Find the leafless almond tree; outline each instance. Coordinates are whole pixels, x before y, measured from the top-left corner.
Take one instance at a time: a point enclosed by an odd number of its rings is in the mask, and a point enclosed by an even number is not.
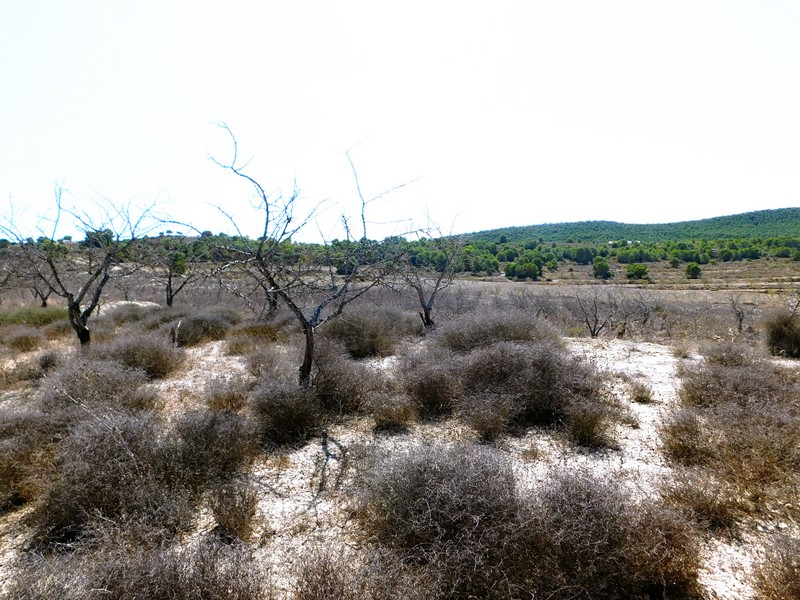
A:
[[[63,201],[63,189],[58,184],[55,188],[56,214],[47,233],[40,229],[37,239],[22,234],[14,221],[13,212],[0,222],[0,232],[14,240],[21,271],[33,280],[31,285],[40,290],[44,300],[52,294],[66,301],[70,323],[82,347],[87,347],[92,339],[88,320],[98,306],[107,283],[111,280],[114,265],[124,260],[126,250],[147,225],[151,216],[152,206],[137,212],[128,204],[120,207],[105,199],[95,205],[96,214],[92,215],[65,207]],[[68,220],[87,237],[83,242],[77,243],[57,237],[64,220]]]

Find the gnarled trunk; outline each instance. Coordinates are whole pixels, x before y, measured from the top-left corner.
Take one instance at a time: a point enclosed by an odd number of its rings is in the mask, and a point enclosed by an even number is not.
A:
[[[310,325],[306,324],[303,330],[305,338],[305,344],[304,359],[299,371],[299,385],[302,387],[309,387],[311,383],[311,371],[313,359],[314,345],[314,328]]]

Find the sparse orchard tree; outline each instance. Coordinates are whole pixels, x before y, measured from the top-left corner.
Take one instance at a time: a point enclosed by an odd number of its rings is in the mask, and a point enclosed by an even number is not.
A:
[[[729,305],[732,313],[736,321],[738,333],[743,333],[745,320],[753,314],[755,309],[754,305],[745,301],[740,294],[731,294],[728,298]]]
[[[415,291],[420,304],[420,310],[419,314],[426,332],[436,328],[432,315],[433,307],[439,293],[451,285],[455,278],[455,270],[458,264],[463,244],[461,238],[450,236],[443,236],[437,227],[438,237],[425,239],[420,252],[409,252],[402,263],[401,274],[402,279]]]
[[[576,291],[569,300],[568,307],[573,314],[586,328],[592,338],[596,338],[607,328],[611,326],[618,309],[616,297],[609,290],[604,293],[596,286],[589,286]]]
[[[232,215],[220,209],[238,232],[238,241],[220,249],[231,258],[221,273],[236,277],[252,278],[274,301],[274,306],[283,305],[293,314],[301,328],[305,343],[302,363],[299,369],[299,386],[310,386],[314,354],[316,329],[341,314],[347,305],[383,282],[394,267],[396,256],[383,257],[380,244],[368,239],[365,213],[367,205],[389,192],[367,199],[363,196],[357,174],[353,167],[353,172],[361,210],[361,237],[354,239],[347,217],[341,217],[346,239],[317,245],[293,243],[292,238],[315,221],[320,204],[301,216],[294,214],[298,207],[299,191],[296,187],[291,196],[269,195],[257,180],[245,172],[239,160],[237,140],[226,124],[222,128],[229,134],[233,146],[231,160],[224,162],[213,160],[217,164],[247,182],[254,191],[260,213],[261,233],[255,241],[249,241],[241,232]]]
[[[126,252],[149,222],[152,206],[135,212],[131,205],[116,206],[107,200],[96,205],[98,216],[66,208],[62,202],[63,190],[59,185],[55,187],[56,214],[47,233],[43,233],[35,240],[22,234],[14,221],[13,212],[0,223],[0,232],[15,240],[19,260],[24,269],[48,295],[52,294],[63,299],[67,305],[69,321],[82,347],[88,347],[91,341],[89,319],[98,306],[107,284],[112,279],[114,266],[126,259]],[[72,221],[71,225],[85,233],[85,239],[78,244],[57,236],[66,219]]]
[[[205,267],[208,263],[209,258],[206,245],[197,240],[188,239],[181,234],[167,233],[167,235],[142,239],[136,247],[137,261],[147,268],[153,282],[164,289],[166,306],[172,307],[177,296],[186,289],[208,277],[210,272]]]

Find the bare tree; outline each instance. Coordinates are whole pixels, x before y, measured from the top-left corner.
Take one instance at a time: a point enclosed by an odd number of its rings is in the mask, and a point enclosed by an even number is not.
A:
[[[585,325],[592,338],[598,337],[603,330],[611,326],[618,307],[616,300],[610,291],[602,295],[598,286],[588,286],[583,290],[575,291],[568,306],[573,314]]]
[[[87,347],[91,340],[89,318],[98,306],[105,287],[112,277],[112,266],[124,260],[126,251],[150,216],[152,206],[140,211],[135,217],[130,204],[119,207],[106,200],[97,205],[99,219],[65,207],[62,201],[63,189],[57,185],[55,189],[56,215],[47,234],[40,230],[41,235],[36,238],[22,236],[14,221],[13,212],[0,223],[0,231],[16,240],[16,250],[25,272],[37,281],[35,285],[45,290],[47,296],[53,294],[64,299],[67,305],[69,321],[79,340],[82,347]],[[64,218],[71,218],[73,225],[85,233],[86,239],[79,244],[56,237]]]
[[[345,239],[314,245],[292,243],[292,237],[315,221],[320,204],[302,216],[295,215],[300,191],[296,187],[288,198],[280,194],[270,196],[257,180],[245,172],[239,161],[237,139],[224,123],[222,127],[229,135],[233,146],[231,159],[225,162],[213,161],[248,183],[254,190],[263,225],[258,240],[248,240],[241,232],[233,217],[220,208],[239,234],[223,250],[230,258],[222,272],[242,274],[255,280],[277,307],[279,303],[292,313],[301,327],[305,342],[304,354],[298,377],[300,386],[310,386],[315,340],[315,332],[318,327],[341,314],[347,305],[384,281],[395,258],[382,257],[379,244],[367,238],[365,209],[367,205],[388,192],[367,199],[363,196],[356,171],[353,169],[361,210],[361,239],[354,239],[348,220],[342,216]]]
[[[409,251],[402,262],[401,277],[417,294],[421,309],[419,315],[426,330],[431,330],[435,328],[435,323],[432,317],[433,306],[440,292],[450,286],[454,282],[456,268],[463,245],[461,238],[450,236],[443,236],[438,228],[434,230],[439,235],[435,238],[428,233],[428,237],[417,247],[417,251]]]
[[[755,310],[755,305],[751,302],[749,303],[744,300],[741,295],[732,293],[728,298],[730,308],[737,324],[737,333],[743,333],[745,320],[751,316]]]

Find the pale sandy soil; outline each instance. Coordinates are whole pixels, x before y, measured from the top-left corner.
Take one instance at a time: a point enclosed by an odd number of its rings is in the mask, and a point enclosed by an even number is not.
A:
[[[298,559],[308,550],[320,545],[341,549],[361,546],[358,528],[352,517],[352,479],[359,457],[377,449],[391,451],[427,444],[477,440],[473,432],[455,421],[413,425],[408,432],[396,435],[374,434],[371,420],[367,417],[330,427],[327,447],[316,439],[301,449],[267,457],[256,465],[252,475],[262,494],[254,542],[258,545],[257,557],[269,566],[277,586],[288,594]],[[673,472],[660,453],[658,427],[675,402],[679,383],[675,370],[680,360],[698,361],[700,357],[676,358],[670,346],[622,340],[568,339],[569,349],[611,373],[612,390],[633,417],[617,431],[619,449],[584,453],[566,445],[558,435],[540,431],[498,442],[497,447],[512,458],[520,486],[533,486],[546,480],[552,473],[564,470],[587,469],[626,482],[634,493],[642,497],[657,496],[659,485],[670,478]],[[710,540],[704,544],[705,562],[701,580],[710,598],[747,599],[755,597],[750,582],[753,565],[772,529],[755,524],[745,527],[739,541]],[[203,387],[215,378],[247,374],[240,358],[224,355],[222,342],[190,350],[184,371],[158,385],[168,413],[200,406]],[[13,513],[0,520],[0,582],[19,546],[18,514]],[[634,404],[627,399],[630,382],[643,382],[652,388],[655,401],[650,404]],[[375,368],[390,370],[397,365],[392,358],[374,363]],[[213,526],[208,516],[199,515],[199,534]]]

